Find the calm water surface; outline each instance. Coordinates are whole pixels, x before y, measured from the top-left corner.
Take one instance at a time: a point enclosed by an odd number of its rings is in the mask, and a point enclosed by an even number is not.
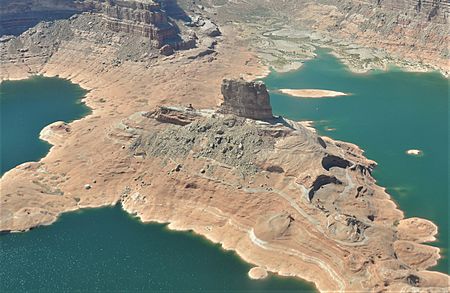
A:
[[[368,158],[375,160],[379,165],[373,174],[380,185],[385,187],[408,217],[421,217],[431,220],[439,226],[438,242],[432,243],[442,249],[443,258],[435,269],[444,272],[449,272],[448,261],[449,233],[449,175],[448,171],[449,157],[449,119],[449,80],[437,73],[410,73],[393,70],[386,72],[373,72],[366,74],[354,74],[348,71],[346,67],[325,50],[318,50],[318,58],[307,62],[299,71],[283,74],[273,73],[265,79],[269,89],[291,88],[296,89],[325,89],[351,93],[351,96],[333,98],[313,99],[297,98],[271,92],[271,102],[275,113],[296,120],[312,120],[320,133],[337,139],[355,143],[364,149]],[[405,152],[410,149],[421,149],[425,154],[420,157],[409,156]]]
[[[226,291],[241,292],[248,291],[271,292],[291,291],[300,292],[313,292],[313,286],[304,284],[296,280],[272,276],[262,281],[253,281],[248,278],[247,274],[251,266],[242,262],[234,253],[222,250],[219,245],[213,245],[206,240],[190,233],[173,232],[158,224],[143,224],[126,213],[117,205],[113,208],[96,209],[64,214],[59,221],[50,226],[42,227],[20,234],[0,236],[2,247],[0,273],[1,290],[39,290],[47,292],[76,291],[167,291],[171,292]]]
[[[5,172],[22,163],[30,161],[36,161],[45,156],[50,148],[49,144],[39,139],[39,132],[47,125],[56,121],[71,121],[82,117],[90,111],[80,100],[87,92],[77,85],[62,79],[54,78],[46,78],[37,76],[26,80],[16,81],[7,81],[0,83],[0,124],[1,128],[0,139],[0,160],[1,158],[0,171],[1,175]]]
[[[65,292],[82,291],[143,291],[196,292],[200,291],[265,292],[315,292],[314,286],[296,279],[273,276],[261,281],[250,280],[247,275],[250,266],[239,259],[235,253],[226,251],[202,238],[189,233],[172,232],[162,225],[140,223],[117,207],[94,209],[65,214],[54,225],[38,228],[26,233],[0,235],[0,292],[19,291]],[[64,80],[38,77],[29,80],[9,82],[1,84],[1,154],[2,173],[25,161],[37,160],[45,155],[50,147],[38,139],[39,132],[45,126],[57,120],[67,121],[79,118],[87,113],[87,108],[80,104],[80,99],[85,93],[81,88]]]

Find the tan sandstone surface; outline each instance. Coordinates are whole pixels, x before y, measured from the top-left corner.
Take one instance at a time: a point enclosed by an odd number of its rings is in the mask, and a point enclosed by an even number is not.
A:
[[[88,14],[76,19],[48,27],[42,25],[33,33],[1,45],[1,80],[26,78],[35,74],[66,78],[89,90],[84,101],[93,111],[88,116],[72,123],[56,122],[43,129],[40,136],[54,145],[49,154],[39,162],[25,163],[4,174],[1,179],[1,196],[0,230],[16,232],[53,223],[61,213],[88,207],[97,207],[121,203],[125,210],[146,222],[152,221],[168,223],[171,229],[192,230],[229,249],[235,250],[244,260],[260,268],[252,273],[261,276],[266,271],[302,278],[313,282],[322,292],[400,291],[433,290],[447,293],[449,280],[445,274],[427,271],[439,258],[439,250],[422,243],[433,240],[438,228],[433,223],[419,218],[405,219],[383,188],[379,187],[371,176],[375,163],[365,158],[357,146],[319,136],[301,123],[280,119],[266,122],[240,117],[234,114],[233,93],[245,93],[248,97],[235,97],[244,100],[269,96],[260,85],[237,81],[237,89],[229,94],[230,104],[217,114],[214,110],[222,100],[221,84],[224,77],[257,76],[266,70],[235,36],[234,27],[223,26],[212,53],[210,37],[200,38],[197,48],[166,56],[130,51],[123,54],[121,50],[128,41],[125,35],[113,35],[105,42],[96,33],[104,29],[97,16]],[[31,41],[34,34],[47,34],[47,39],[68,28],[73,35],[67,39],[57,39],[58,47],[34,52]],[[243,108],[242,115],[260,115],[256,109]],[[85,18],[93,21],[89,28],[78,24]],[[24,44],[32,49],[20,51]]]
[[[248,274],[251,279],[253,279],[257,280],[266,278],[268,275],[267,271],[263,268],[259,267],[255,267],[251,269],[250,269]]]

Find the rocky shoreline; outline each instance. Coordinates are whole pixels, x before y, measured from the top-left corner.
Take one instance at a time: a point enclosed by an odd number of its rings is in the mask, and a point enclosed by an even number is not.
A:
[[[146,36],[111,32],[103,18],[94,13],[84,13],[76,18],[40,25],[18,37],[1,43],[1,79],[20,79],[36,74],[66,78],[89,90],[84,102],[92,109],[92,114],[69,124],[57,123],[44,128],[42,137],[54,145],[42,161],[22,164],[2,176],[0,231],[15,232],[53,223],[61,213],[88,207],[97,207],[121,203],[124,209],[144,221],[168,223],[170,229],[195,231],[227,249],[233,249],[246,261],[268,271],[312,281],[320,291],[431,290],[447,292],[449,279],[447,275],[427,270],[439,260],[439,249],[422,244],[436,239],[437,227],[425,219],[406,219],[387,193],[370,176],[376,162],[368,160],[357,146],[319,136],[301,123],[269,117],[268,93],[263,85],[243,80],[222,81],[224,77],[255,77],[267,70],[242,44],[244,40],[236,38],[233,26],[219,27],[222,35],[212,37],[202,33],[201,24],[193,25],[198,34],[197,47],[189,50],[177,50],[168,56],[157,47],[139,46],[137,51],[126,44],[150,44]],[[47,36],[45,43],[35,44],[34,34]],[[72,38],[61,37],[61,32],[68,32]]]
[[[362,152],[357,146],[317,136],[312,130],[292,121],[278,119],[267,122],[245,119],[226,112],[231,108],[224,107],[220,112],[180,107],[161,107],[152,112],[137,112],[119,122],[108,133],[109,142],[123,150],[130,173],[106,166],[116,173],[127,175],[120,178],[122,190],[114,196],[93,204],[93,193],[106,191],[110,176],[102,176],[84,185],[78,180],[76,204],[67,205],[62,201],[49,201],[60,205],[58,213],[46,213],[43,207],[30,206],[13,213],[17,221],[9,224],[3,218],[2,223],[23,231],[35,226],[50,224],[55,221],[60,213],[83,208],[121,203],[125,210],[145,222],[169,223],[169,229],[191,230],[228,249],[234,250],[245,260],[266,270],[288,276],[297,276],[315,283],[320,291],[347,291],[356,279],[364,280],[364,288],[374,286],[378,281],[367,278],[365,271],[396,271],[396,277],[389,282],[388,290],[398,290],[411,276],[425,284],[432,283],[445,289],[446,275],[424,271],[428,267],[433,266],[439,258],[439,250],[419,243],[433,241],[438,228],[430,222],[422,219],[402,219],[403,215],[382,188],[377,186],[369,174],[375,163],[362,157]],[[45,161],[55,154],[51,153],[42,162],[23,164],[2,177],[2,185],[6,194],[17,189],[18,180],[40,173],[54,178],[56,173],[48,173]],[[72,126],[56,122],[43,130],[43,138],[54,144],[72,133]],[[347,276],[348,272],[340,272],[335,262],[340,250],[347,246],[352,248],[352,253],[346,256],[345,248],[338,262],[344,261],[351,269],[351,277]],[[235,93],[257,93],[252,84],[239,81]],[[329,199],[330,193],[344,198],[338,203]],[[371,265],[367,263],[374,251],[380,253]],[[34,223],[20,216],[23,212],[34,217]],[[349,200],[354,190],[363,200]],[[325,271],[322,275],[312,269],[316,266]],[[393,248],[385,241],[394,236]],[[333,259],[322,259],[322,254],[333,255]],[[62,185],[48,186],[42,184],[43,189]],[[315,243],[312,251],[306,247]],[[261,113],[250,112],[252,117]],[[305,163],[312,164],[305,170]],[[404,267],[407,261],[412,267]],[[313,175],[317,172],[330,174]],[[46,190],[47,197],[53,192]],[[16,204],[24,204],[21,199]]]
[[[314,58],[316,47],[329,48],[352,72],[363,73],[374,69],[385,70],[390,66],[396,66],[408,71],[438,71],[448,77],[450,70],[447,60],[448,56],[449,31],[448,26],[449,5],[444,1],[392,1],[328,0],[320,1],[298,0],[286,0],[282,6],[272,3],[261,4],[257,1],[246,1],[246,3],[227,3],[227,5],[217,5],[215,0],[203,0],[202,4],[206,11],[217,14],[217,18],[226,23],[231,23],[238,28],[238,34],[248,41],[247,45],[269,66],[280,73],[301,68],[302,61]],[[196,9],[195,5],[185,5],[189,9]]]

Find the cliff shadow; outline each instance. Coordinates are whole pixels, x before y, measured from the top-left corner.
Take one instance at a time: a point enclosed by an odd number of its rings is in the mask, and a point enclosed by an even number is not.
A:
[[[25,11],[10,13],[5,13],[0,15],[0,36],[7,35],[13,35],[18,36],[29,29],[35,26],[39,23],[44,21],[53,21],[61,19],[68,19],[72,16],[81,12],[77,10],[59,10],[57,11]],[[0,9],[4,9],[3,4]]]
[[[161,6],[162,9],[164,9],[169,17],[175,20],[178,20],[186,22],[191,22],[191,19],[188,14],[186,14],[185,10],[179,5],[177,0],[156,0]]]
[[[168,20],[169,24],[176,33],[177,34],[169,38],[165,39],[165,44],[169,44],[173,46],[177,50],[183,50],[190,49],[196,47],[196,42],[187,41],[183,36],[185,31],[183,30],[184,24],[192,23],[192,20],[182,7],[180,6],[176,0],[154,0],[159,3],[162,10],[166,13]]]
[[[271,119],[268,119],[264,121],[267,122],[271,124],[272,125],[281,124],[286,127],[290,129],[294,129],[294,128],[284,117],[280,116],[275,116]]]

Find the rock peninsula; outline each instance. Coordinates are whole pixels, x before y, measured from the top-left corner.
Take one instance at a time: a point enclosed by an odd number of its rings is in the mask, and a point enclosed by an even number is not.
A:
[[[235,25],[224,23],[211,6],[190,1],[111,0],[67,1],[46,0],[37,5],[32,0],[0,1],[2,8],[1,29],[9,32],[0,39],[0,80],[27,78],[36,74],[67,78],[89,90],[84,101],[93,111],[87,117],[71,123],[56,122],[43,129],[41,137],[54,145],[41,161],[22,164],[2,175],[0,227],[1,232],[22,232],[38,226],[52,224],[62,213],[85,208],[121,204],[126,211],[146,222],[169,223],[169,229],[191,230],[228,249],[236,251],[241,258],[255,266],[248,274],[253,278],[263,278],[268,271],[312,281],[321,292],[418,291],[449,292],[448,275],[427,270],[439,260],[439,249],[425,244],[434,240],[438,230],[432,222],[418,218],[406,219],[382,187],[377,185],[371,174],[377,163],[364,157],[362,150],[355,145],[322,137],[301,123],[273,116],[268,93],[264,83],[251,81],[268,69],[247,45],[248,41]],[[21,23],[25,31],[17,33],[11,30],[13,20]],[[52,20],[34,24],[43,14]],[[66,13],[72,15],[63,19],[53,20]]]

